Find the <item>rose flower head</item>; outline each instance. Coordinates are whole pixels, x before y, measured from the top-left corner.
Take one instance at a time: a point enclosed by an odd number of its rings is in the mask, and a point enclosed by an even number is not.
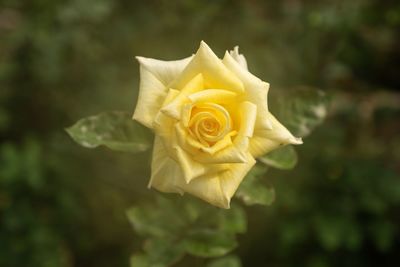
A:
[[[248,171],[254,166],[257,158],[283,145],[290,144],[301,144],[302,140],[293,136],[268,110],[267,99],[269,84],[252,75],[248,70],[245,57],[239,53],[237,46],[233,51],[226,52],[222,60],[218,58],[205,42],[201,42],[199,49],[193,56],[178,61],[165,61],[141,57],[137,57],[140,64],[140,89],[136,109],[132,118],[153,130],[155,134],[149,187],[153,187],[160,191],[180,194],[189,193],[219,207],[229,208],[230,200]]]

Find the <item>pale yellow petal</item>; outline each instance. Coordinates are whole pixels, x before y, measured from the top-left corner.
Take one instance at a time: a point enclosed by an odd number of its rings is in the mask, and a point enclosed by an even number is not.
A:
[[[221,184],[221,188],[226,199],[229,205],[230,200],[235,193],[243,179],[251,168],[255,165],[256,161],[251,155],[252,154],[248,153],[247,158],[247,163],[241,163],[231,164],[229,170],[219,173],[219,176]]]
[[[230,90],[238,92],[243,92],[244,90],[242,82],[229,70],[225,66],[222,62],[214,53],[205,42],[202,41],[199,48],[197,52],[193,58],[177,79],[172,82],[171,87],[179,89],[183,88],[190,80],[198,74],[202,72],[204,79],[206,88],[214,88]]]
[[[207,153],[200,153],[193,155],[194,159],[202,163],[243,163],[247,162],[247,158],[246,153],[249,147],[249,137],[239,135],[235,137],[232,145],[225,148],[215,153],[211,156]]]
[[[231,132],[224,136],[224,138],[219,141],[212,146],[210,147],[206,147],[202,146],[200,149],[200,150],[209,154],[210,154],[210,156],[214,155],[215,153],[223,149],[224,149],[233,144],[232,141],[232,137],[238,134],[237,133],[236,131],[231,131]]]
[[[136,107],[133,118],[147,127],[152,129],[152,124],[155,116],[160,109],[168,91],[168,84],[178,76],[187,65],[192,57],[187,58],[175,61],[165,61],[141,57],[137,57],[140,64],[140,78],[139,93]]]
[[[203,90],[204,86],[204,82],[203,75],[200,73],[187,83],[183,89],[179,91],[179,94],[174,98],[175,99],[163,107],[161,111],[167,115],[176,119],[179,119],[181,114],[182,105],[189,101],[188,96],[193,93]]]
[[[164,145],[167,150],[170,157],[175,158],[175,151],[172,149],[177,141],[175,137],[174,126],[177,121],[173,118],[170,117],[159,111],[155,117],[153,124],[153,128],[157,136],[160,137]],[[163,105],[167,104],[173,100],[179,93],[179,91],[170,88],[166,97]]]
[[[240,103],[238,110],[240,128],[236,137],[235,136],[231,146],[226,147],[226,148],[214,153],[212,157],[207,153],[199,153],[194,155],[194,159],[202,163],[243,163],[247,162],[247,152],[249,148],[249,138],[253,135],[254,125],[256,117],[257,111],[257,107],[253,104],[247,101]]]
[[[156,136],[154,143],[153,150],[152,162],[151,167],[151,177],[149,182],[148,187],[153,187],[160,191],[170,193],[178,193],[182,195],[184,192],[179,185],[183,183],[185,185],[183,174],[179,165],[170,157],[160,138]]]
[[[152,171],[152,175],[149,183],[149,187],[153,187],[160,191],[168,193],[178,193],[182,195],[186,192],[198,197],[211,204],[223,208],[229,208],[230,199],[234,194],[243,178],[250,169],[254,165],[255,161],[251,156],[247,155],[247,163],[231,164],[223,171],[209,175],[204,175],[192,180],[188,183],[186,183],[182,170],[178,163],[168,156],[163,144],[160,139],[156,137],[153,150]]]
[[[181,168],[184,175],[184,178],[187,184],[193,180],[193,179],[198,178],[205,175],[210,175],[220,171],[225,170],[229,167],[229,164],[202,164],[192,159],[191,155],[179,147],[175,147],[177,155],[178,162]]]
[[[158,136],[170,138],[172,137],[173,133],[172,133],[176,120],[170,117],[165,115],[162,111],[158,111],[153,121],[153,125],[152,126],[155,132]],[[179,95],[179,91],[173,89],[169,89],[167,94],[162,105],[165,105],[169,103],[175,98]]]
[[[163,144],[158,137],[156,137],[153,150],[152,171],[152,175],[149,184],[149,188],[152,187],[162,192],[171,193],[178,193],[182,195],[186,192],[198,197],[211,204],[220,207],[229,208],[229,202],[227,202],[225,195],[221,189],[221,185],[219,177],[215,175],[206,176],[202,176],[193,180],[188,185],[186,182],[181,168],[178,163],[168,156]]]
[[[204,176],[197,178],[193,180],[188,184],[180,184],[179,187],[182,191],[186,192],[195,196],[215,206],[227,209],[229,208],[229,202],[226,197],[221,188],[221,182],[218,175],[213,175],[209,176]]]
[[[152,128],[152,124],[154,119],[156,115],[160,109],[164,101],[168,91],[164,84],[145,68],[141,66],[140,69],[140,85],[137,103],[134,114],[133,115],[133,119],[139,122],[148,128]]]
[[[242,67],[227,51],[224,57],[223,62],[228,69],[232,72],[242,81],[245,88],[245,99],[257,105],[257,118],[255,128],[266,129],[271,129],[271,123],[268,119],[268,106],[267,99],[269,87],[268,83],[261,80]]]
[[[136,57],[142,67],[146,69],[151,73],[162,83],[167,86],[180,75],[184,68],[185,68],[194,56],[191,56],[180,60],[168,61],[159,60],[150,58],[140,57]]]
[[[186,129],[185,129],[181,123],[176,123],[175,126],[175,132],[176,136],[179,146],[192,155],[199,153],[203,146],[201,143],[194,139],[193,138],[192,136],[188,134]]]
[[[252,155],[256,158],[261,156],[281,146],[289,144],[296,144],[294,145],[302,144],[301,138],[297,138],[292,135],[270,112],[268,116],[272,124],[272,129],[268,130],[255,130],[253,136],[250,140],[250,146],[249,150]]]
[[[230,54],[240,66],[246,70],[248,69],[246,58],[245,59],[244,55],[239,53],[239,46],[235,46],[234,49],[229,52]]]
[[[257,106],[251,102],[245,101],[240,104],[239,109],[240,113],[240,128],[238,134],[238,135],[242,135],[248,137],[252,137],[255,125],[257,114]]]
[[[200,102],[207,102],[217,104],[225,104],[233,102],[236,99],[237,95],[236,93],[227,90],[219,89],[206,89],[208,90],[203,90],[196,93],[194,93],[188,96],[188,97],[193,103]]]
[[[198,197],[214,205],[222,208],[229,209],[230,205],[230,201],[244,177],[245,177],[248,171],[253,167],[256,162],[252,156],[248,152],[246,155],[247,159],[247,163],[239,163],[229,164],[229,169],[213,174],[214,175],[203,176],[192,180],[189,184],[179,186],[182,190]]]
[[[211,157],[218,152],[228,147],[229,146],[233,145],[232,141],[232,137],[238,134],[235,130],[227,134],[224,138],[213,145],[214,146],[207,147],[202,144],[196,140],[189,134],[187,132],[181,123],[176,123],[175,128],[176,134],[179,146],[189,153],[194,157],[202,152],[206,153]]]

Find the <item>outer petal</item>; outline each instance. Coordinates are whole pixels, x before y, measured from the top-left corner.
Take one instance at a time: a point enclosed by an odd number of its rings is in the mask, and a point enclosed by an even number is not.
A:
[[[160,138],[156,136],[154,143],[153,150],[152,162],[151,167],[151,177],[149,182],[148,187],[153,187],[160,191],[170,193],[178,193],[183,195],[184,191],[177,185],[185,183],[181,169],[177,163],[173,159],[168,156],[168,153],[163,144]]]
[[[156,137],[153,150],[152,171],[149,187],[153,187],[160,191],[168,193],[178,193],[182,195],[186,192],[198,197],[211,204],[223,208],[229,208],[230,199],[234,194],[242,180],[255,163],[255,161],[248,153],[247,158],[247,163],[229,164],[229,169],[221,172],[210,175],[201,176],[193,180],[189,183],[185,182],[183,173],[178,163],[168,156],[168,154],[163,144],[158,137]]]
[[[162,192],[171,193],[178,193],[182,195],[186,192],[196,196],[218,207],[229,208],[229,200],[227,201],[226,197],[221,188],[221,183],[218,175],[202,176],[192,181],[188,184],[185,182],[183,173],[178,163],[168,156],[168,154],[163,144],[158,137],[156,137],[153,150],[152,173],[148,187],[153,187]]]
[[[170,117],[165,115],[162,111],[158,111],[153,121],[152,127],[153,127],[157,135],[158,135],[164,138],[171,138],[173,135],[173,130],[176,120]],[[169,89],[167,94],[162,105],[166,105],[179,95],[179,91],[173,89]]]
[[[188,64],[192,60],[193,56],[192,56],[179,60],[169,61],[165,61],[156,59],[141,57],[136,57],[142,67],[146,69],[156,77],[160,81],[167,87],[171,82],[177,78]]]
[[[205,175],[209,175],[225,170],[229,168],[229,164],[202,164],[192,159],[190,155],[180,147],[175,147],[176,152],[179,164],[182,170],[184,177],[186,183],[190,183],[193,179],[198,178]]]
[[[296,138],[269,112],[268,117],[272,124],[272,129],[268,130],[258,130],[256,129],[253,136],[250,140],[250,146],[249,150],[252,155],[256,158],[261,156],[275,149],[280,146],[290,144],[302,144],[301,138]]]
[[[230,54],[240,66],[246,70],[248,70],[247,62],[245,57],[244,56],[244,55],[239,53],[239,46],[235,46],[234,49],[229,52]]]
[[[223,62],[227,68],[235,74],[243,83],[246,91],[245,96],[247,100],[257,105],[257,118],[255,128],[267,129],[271,129],[271,123],[268,119],[268,113],[267,97],[269,88],[269,84],[261,80],[249,72],[244,68],[226,51]]]
[[[153,123],[153,127],[155,132],[158,137],[160,137],[164,145],[167,150],[169,155],[175,159],[176,159],[175,155],[175,151],[172,149],[176,140],[174,132],[174,127],[176,120],[164,114],[163,112],[159,111],[155,117]],[[169,89],[168,93],[164,101],[163,106],[169,103],[178,95],[179,95],[179,91],[173,89]]]
[[[221,181],[218,175],[214,175],[210,176],[205,176],[195,179],[188,184],[182,184],[179,186],[180,190],[181,190],[202,199],[207,202],[213,205],[223,208],[229,208],[229,202],[223,192],[221,186]]]
[[[227,69],[221,61],[213,52],[206,43],[202,41],[198,50],[194,57],[187,66],[182,72],[177,79],[172,82],[171,86],[177,89],[181,89],[195,76],[200,73],[202,73],[205,81],[206,88],[214,88],[232,90],[238,92],[243,92],[244,90],[242,82],[234,75],[233,75],[231,71]]]
[[[229,165],[229,169],[210,176],[205,176],[194,179],[189,184],[181,186],[181,189],[206,201],[216,206],[228,209],[230,206],[230,200],[236,191],[239,185],[247,173],[254,165],[256,161],[254,159],[250,154],[247,154],[247,163],[237,163]]]
[[[136,107],[133,118],[147,127],[152,129],[152,124],[155,116],[160,109],[167,93],[167,85],[181,73],[191,59],[192,57],[176,61],[164,61],[147,58],[137,57],[140,64],[140,88]]]
[[[239,164],[231,164],[231,168],[228,171],[222,172],[219,176],[222,190],[229,207],[229,203],[231,198],[235,193],[243,179],[251,168],[255,165],[256,161],[248,152],[247,163]]]

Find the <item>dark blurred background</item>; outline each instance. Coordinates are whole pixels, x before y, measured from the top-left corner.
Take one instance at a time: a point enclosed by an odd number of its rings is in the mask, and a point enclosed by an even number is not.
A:
[[[320,88],[333,98],[327,120],[298,149],[300,156],[299,165],[292,171],[270,171],[268,178],[276,188],[277,199],[271,207],[256,206],[247,209],[249,233],[239,236],[240,246],[237,250],[245,267],[307,266],[312,267],[347,266],[398,266],[400,251],[400,120],[400,2],[387,0],[317,1],[282,0],[276,1],[249,0],[183,1],[160,0],[127,1],[99,0],[1,0],[0,8],[0,266],[91,267],[128,266],[130,253],[140,249],[141,240],[132,230],[125,216],[125,209],[155,193],[145,188],[149,175],[149,153],[135,155],[113,152],[104,148],[90,150],[77,146],[63,130],[80,118],[107,110],[133,111],[138,89],[138,63],[133,59],[135,55],[171,60],[185,57],[196,51],[200,40],[204,40],[222,57],[224,50],[237,45],[246,56],[252,73],[271,83],[271,90],[284,90],[303,85]]]

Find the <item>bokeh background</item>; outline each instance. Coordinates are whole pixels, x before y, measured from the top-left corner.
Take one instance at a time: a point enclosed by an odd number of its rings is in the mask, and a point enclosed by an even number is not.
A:
[[[332,97],[328,118],[299,148],[299,165],[292,171],[269,171],[268,180],[276,187],[277,199],[271,207],[254,206],[248,209],[248,233],[239,237],[240,246],[236,251],[245,267],[264,267],[306,266],[313,267],[346,266],[399,266],[400,247],[400,2],[388,0],[322,0],[286,0],[276,1],[250,0],[182,1],[160,0],[127,1],[101,0],[1,0],[0,8],[0,266],[77,267],[91,267],[128,266],[130,253],[139,250],[142,241],[133,231],[125,215],[126,208],[149,197],[155,193],[145,188],[149,174],[149,153],[137,154],[118,153],[102,148],[91,150],[78,147],[63,130],[80,118],[107,110],[133,111],[138,90],[138,63],[133,59],[135,55],[171,60],[188,56],[196,50],[200,40],[204,40],[222,57],[224,50],[237,45],[246,56],[251,71],[272,85],[271,90],[284,90],[303,85],[319,88]],[[203,266],[193,259],[191,266]]]

